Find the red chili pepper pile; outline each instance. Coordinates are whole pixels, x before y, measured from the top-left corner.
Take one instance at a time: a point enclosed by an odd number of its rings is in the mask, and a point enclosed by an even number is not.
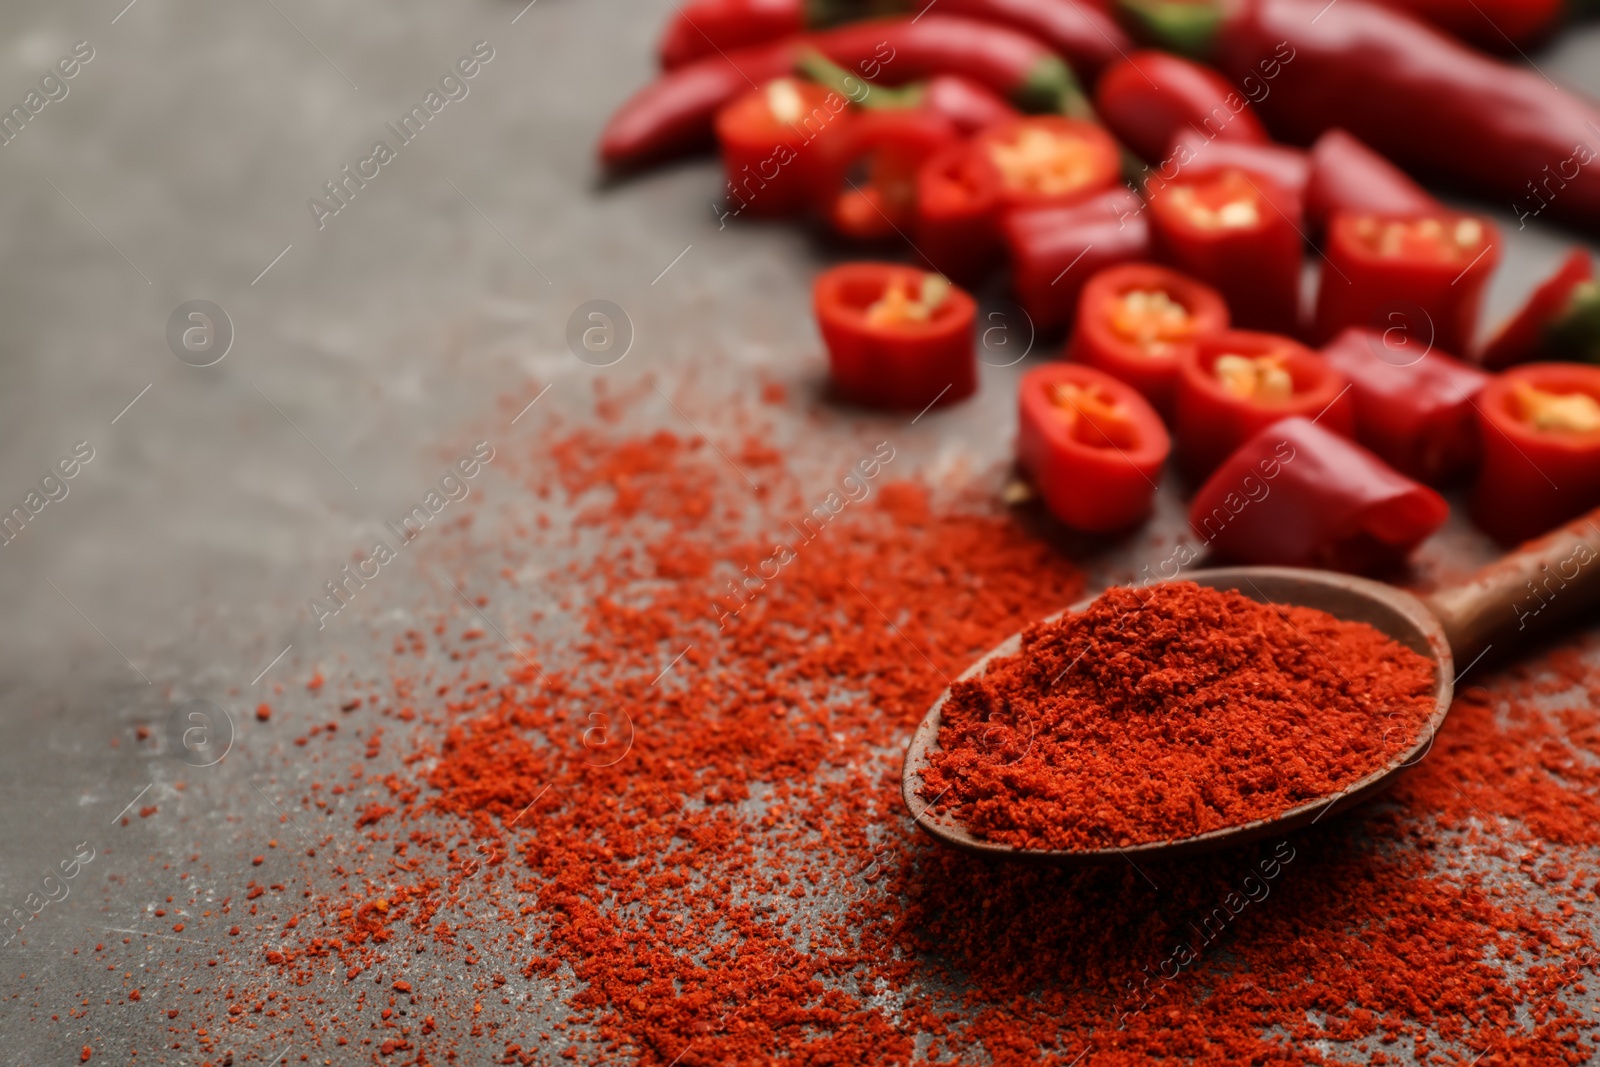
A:
[[[1434,671],[1430,661],[1365,624],[1344,622],[1314,609],[1265,605],[1236,594],[1176,581],[1143,589],[1111,588],[1080,613],[1024,629],[1019,653],[990,663],[981,678],[955,682],[942,709],[939,744],[924,775],[924,795],[942,798],[979,836],[1021,848],[1094,850],[1190,836],[1279,815],[1302,803],[1333,794],[1377,769],[1411,744],[1434,709]]]
[[[1502,541],[1533,534],[1600,504],[1593,478],[1519,469],[1478,439],[1487,432],[1557,466],[1588,462],[1593,399],[1579,375],[1535,408],[1519,401],[1476,419],[1465,417],[1490,379],[1459,365],[1458,355],[1494,371],[1543,359],[1600,360],[1600,293],[1586,252],[1576,253],[1487,343],[1478,341],[1481,298],[1501,258],[1500,237],[1488,218],[1447,209],[1379,149],[1415,172],[1497,197],[1533,195],[1523,217],[1545,211],[1589,225],[1599,218],[1600,107],[1427,25],[1416,14],[1471,39],[1474,28],[1436,3],[1298,0],[1120,0],[1115,8],[1144,37],[1174,52],[1132,48],[1101,12],[1067,0],[965,0],[937,12],[860,21],[867,7],[793,0],[698,0],[679,11],[662,48],[666,74],[623,106],[602,138],[602,159],[615,168],[690,149],[715,125],[728,179],[719,225],[745,214],[814,217],[848,240],[902,243],[928,267],[974,291],[1001,275],[1037,333],[1066,336],[1063,353],[1135,388],[1170,425],[1170,451],[1194,487],[1198,517],[1242,491],[1232,480],[1263,457],[1224,463],[1258,431],[1297,416],[1364,445],[1303,456],[1295,493],[1264,494],[1251,519],[1208,545],[1243,562],[1315,559],[1390,570],[1437,528],[1445,513],[1427,485],[1475,481],[1472,515]],[[815,301],[838,398],[902,410],[957,402],[977,389],[978,299],[938,277],[876,264],[850,268],[851,299],[841,302],[834,273],[819,279]],[[1062,523],[1096,533],[1128,528],[1147,514],[1169,438],[1151,432],[1103,382],[1087,406],[1043,401],[1022,384],[1018,464]],[[1371,551],[1352,552],[1351,506],[1377,487],[1384,498],[1412,501]],[[1554,10],[1476,11],[1517,41],[1551,29]],[[1307,257],[1321,274],[1314,302],[1301,299]],[[1132,185],[1118,181],[1119,156],[1146,161]],[[1075,63],[1095,103],[1091,113],[1064,61]],[[1072,114],[1018,115],[1013,106]]]
[[[598,431],[553,430],[503,453],[523,494],[488,485],[489,503],[427,550],[406,618],[373,610],[373,631],[393,655],[388,673],[338,670],[277,694],[269,722],[244,722],[252,778],[294,822],[292,827],[253,794],[220,812],[259,835],[252,878],[220,878],[206,855],[116,847],[123,860],[166,879],[167,891],[130,916],[123,882],[107,883],[104,923],[168,936],[85,933],[80,952],[142,999],[87,997],[67,982],[39,983],[29,950],[8,956],[7,995],[17,1015],[108,1062],[270,1063],[375,1062],[390,1064],[624,1062],[685,1067],[772,1062],[1062,1064],[1392,1062],[1401,1057],[1482,1067],[1581,1063],[1597,1048],[1588,997],[1600,968],[1592,933],[1600,826],[1595,649],[1558,651],[1510,675],[1469,677],[1431,754],[1381,802],[1269,845],[1172,865],[1066,872],[995,865],[939,847],[909,826],[898,799],[900,746],[946,680],[1026,619],[1043,617],[1081,595],[1076,570],[1021,524],[1000,514],[932,508],[908,460],[832,423],[824,462],[813,434],[791,450],[748,402],[676,399],[762,489],[755,494],[716,451],[688,432],[620,431],[653,418],[624,397],[601,397]],[[214,818],[216,782],[198,774],[161,805],[161,819]],[[507,648],[440,578],[454,580],[516,643]],[[161,1041],[127,1046],[153,1015]]]

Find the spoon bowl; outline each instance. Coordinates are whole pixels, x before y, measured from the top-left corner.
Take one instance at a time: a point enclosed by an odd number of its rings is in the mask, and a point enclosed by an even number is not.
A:
[[[902,770],[902,798],[917,827],[947,845],[989,857],[1070,866],[1183,857],[1284,834],[1361,803],[1386,788],[1427,754],[1449,711],[1458,674],[1455,659],[1466,657],[1468,670],[1499,641],[1505,646],[1528,631],[1528,614],[1518,608],[1519,600],[1529,598],[1532,582],[1562,564],[1580,563],[1556,596],[1538,600],[1562,609],[1538,620],[1542,627],[1577,614],[1600,596],[1600,510],[1515,551],[1460,585],[1424,600],[1390,585],[1341,573],[1296,568],[1242,567],[1203,570],[1183,579],[1215,589],[1234,591],[1259,603],[1317,609],[1342,620],[1365,623],[1430,660],[1434,670],[1434,709],[1411,743],[1382,766],[1335,793],[1308,800],[1277,815],[1189,836],[1092,850],[1026,849],[984,839],[966,828],[955,811],[940,811],[939,797],[925,798],[923,773],[938,747],[942,708],[951,691],[941,693],[919,725],[908,747]],[[1020,631],[988,652],[959,677],[962,681],[982,675],[991,660],[1017,654],[1021,647]],[[1089,606],[1091,597],[1043,621],[1050,622]]]

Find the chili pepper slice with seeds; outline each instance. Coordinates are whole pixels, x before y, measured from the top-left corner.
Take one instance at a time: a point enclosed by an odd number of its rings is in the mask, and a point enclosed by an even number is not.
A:
[[[1209,545],[1215,558],[1241,564],[1312,567],[1360,573],[1382,572],[1398,565],[1448,518],[1448,504],[1437,492],[1402,475],[1360,445],[1304,417],[1292,417],[1264,426],[1227,459],[1195,494],[1189,513],[1190,528]]]
[[[1343,128],[1414,175],[1437,177],[1516,206],[1520,214],[1543,210],[1592,229],[1600,218],[1600,168],[1589,165],[1600,151],[1600,104],[1550,83],[1540,71],[1491,58],[1406,14],[1361,0],[1119,0],[1119,7],[1151,40],[1213,65],[1238,84],[1249,77],[1270,82],[1271,90],[1254,107],[1277,138],[1307,144],[1331,127]],[[1530,196],[1529,182],[1541,191]]]
[[[1091,532],[1111,532],[1129,527],[1148,515],[1171,443],[1161,419],[1135,390],[1107,374],[1081,364],[1057,364],[1038,367],[1024,375],[1019,386],[1018,460],[1054,516],[1070,527]]]
[[[1072,326],[1078,313],[1083,287],[1102,269],[1150,257],[1149,229],[1141,201],[1130,189],[1118,186],[1074,206],[1012,210],[1003,216],[1001,227],[1011,266],[1011,281],[1015,297],[1038,332],[1053,333]]]
[[[1572,252],[1555,274],[1538,286],[1520,310],[1498,329],[1480,353],[1479,362],[1488,369],[1499,370],[1516,364],[1542,360],[1576,360],[1600,363],[1600,285],[1594,278],[1592,257],[1585,249]]]
[[[1475,398],[1489,381],[1488,374],[1440,351],[1428,351],[1408,338],[1388,337],[1379,332],[1352,328],[1344,331],[1320,351],[1322,358],[1349,381],[1354,405],[1356,439],[1402,473],[1432,486],[1449,485],[1474,469],[1480,453]]]
[[[998,172],[1000,201],[1003,209],[1073,204],[1119,184],[1121,161],[1116,144],[1104,128],[1096,124],[1060,116],[1025,116],[984,130],[973,140],[973,151]]]
[[[872,74],[886,85],[904,85],[944,73],[961,75],[996,92],[1023,109],[1063,112],[1084,109],[1082,96],[1067,65],[1045,45],[1017,31],[964,18],[931,13],[916,19],[877,20],[704,57],[664,74],[624,102],[609,120],[601,135],[600,156],[605,167],[620,171],[691,152],[710,142],[714,116],[726,103],[755,86],[792,72],[811,50],[846,68]]]
[[[1228,329],[1229,312],[1220,294],[1210,287],[1175,271],[1149,263],[1133,262],[1105,269],[1094,275],[1082,289],[1074,333],[1068,349],[1069,358],[1103,371],[1134,387],[1159,412],[1169,419],[1173,412],[1181,356],[1193,349],[1199,338]]]
[[[1223,292],[1236,325],[1288,334],[1297,328],[1302,239],[1298,224],[1298,200],[1265,176],[1230,167],[1211,173],[1180,172],[1172,182],[1151,183],[1149,193],[1152,235],[1158,258]]]
[[[1316,233],[1321,233],[1336,212],[1421,213],[1441,210],[1441,205],[1400,169],[1356,138],[1341,129],[1331,129],[1319,137],[1310,150],[1310,170],[1305,199],[1306,215]]]
[[[862,15],[915,14],[926,9],[926,3],[903,0],[855,4],[826,0],[695,0],[678,8],[662,39],[658,50],[663,68],[672,69],[710,54],[772,41],[779,38],[846,22]],[[1072,0],[941,0],[941,14],[961,16],[1027,33],[1052,48],[1089,79],[1133,46],[1123,29],[1105,13]]]
[[[1330,222],[1325,247],[1326,260],[1316,300],[1315,335],[1325,341],[1350,325],[1380,330],[1401,328],[1447,352],[1468,352],[1477,323],[1483,292],[1499,258],[1498,231],[1484,218],[1441,211],[1417,214],[1336,213]]]
[[[841,99],[815,83],[788,77],[774,80],[739,97],[717,114],[715,126],[727,182],[730,203],[740,215],[777,216],[798,213],[810,204],[819,162],[818,146],[837,138],[853,118]],[[827,120],[819,125],[815,115]]]
[[[832,382],[845,399],[869,406],[916,411],[935,402],[950,403],[971,395],[978,385],[972,328],[976,305],[970,296],[940,276],[897,264],[870,262],[845,263],[822,273],[813,285],[814,311],[828,351]]]
[[[999,258],[1002,218],[1012,211],[1047,206],[1063,206],[1085,201],[1117,185],[1120,165],[1116,145],[1101,127],[1058,116],[1030,116],[1004,122],[983,131],[972,142],[928,160],[918,178],[917,247],[935,266],[964,281],[978,281]]]
[[[1504,544],[1515,543],[1536,536],[1600,504],[1600,367],[1570,363],[1532,363],[1512,368],[1495,377],[1479,396],[1478,413],[1483,430],[1483,463],[1469,502],[1469,512],[1479,527]]]
[[[1177,135],[1187,131],[1225,142],[1267,143],[1270,139],[1247,99],[1217,72],[1172,54],[1140,49],[1106,70],[1095,85],[1094,100],[1096,111],[1120,142],[1149,163],[1160,160]]]
[[[1242,443],[1264,427],[1287,417],[1306,416],[1335,433],[1351,436],[1354,426],[1353,406],[1343,376],[1305,346],[1285,336],[1232,329],[1198,338],[1193,347],[1180,355],[1174,421],[1180,467],[1194,482],[1205,478]]]

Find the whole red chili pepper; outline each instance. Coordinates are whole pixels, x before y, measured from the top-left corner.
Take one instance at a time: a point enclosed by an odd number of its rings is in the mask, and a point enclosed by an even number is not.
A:
[[[1392,568],[1442,525],[1448,515],[1448,505],[1436,491],[1401,475],[1359,445],[1301,416],[1278,421],[1261,429],[1222,464],[1194,496],[1189,515],[1190,528],[1207,541],[1216,557],[1244,564],[1319,567],[1362,573]]]
[[[1252,174],[1263,175],[1295,201],[1303,203],[1310,175],[1311,164],[1308,154],[1300,149],[1273,143],[1258,143],[1213,139],[1198,130],[1180,130],[1168,150],[1166,158],[1156,172],[1146,177],[1149,182],[1161,181],[1166,173],[1208,173],[1233,167]]]
[[[936,402],[950,403],[972,395],[978,385],[972,328],[976,306],[972,298],[940,277],[898,264],[858,262],[842,264],[821,274],[814,283],[814,311],[829,354],[832,381],[842,397],[874,407],[916,410]]]
[[[1299,284],[1303,245],[1299,222],[1299,201],[1262,174],[1252,175],[1234,166],[1210,173],[1181,173],[1171,182],[1152,181],[1148,191],[1153,239],[1158,258],[1222,291],[1237,325],[1288,334],[1298,328]]]
[[[1024,209],[1005,213],[1000,226],[1011,264],[1011,279],[1014,295],[1038,331],[1052,334],[1072,325],[1077,314],[1083,287],[1100,269],[1150,257],[1149,229],[1141,200],[1129,189],[1120,186],[1071,207]]]
[[[855,239],[879,239],[905,233],[915,222],[917,173],[924,160],[958,141],[958,130],[950,120],[935,112],[918,109],[878,109],[860,111],[842,132],[822,148],[813,195],[823,215],[838,233]]]
[[[1319,234],[1336,211],[1346,211],[1399,214],[1440,210],[1441,205],[1405,173],[1351,135],[1340,129],[1331,129],[1317,139],[1310,151],[1310,173],[1306,191],[1305,214]]]
[[[953,16],[930,14],[913,21],[903,19],[866,22],[766,45],[705,57],[667,73],[631,97],[612,116],[602,134],[599,151],[602,162],[611,169],[627,169],[696,150],[710,141],[714,115],[730,100],[755,86],[790,72],[810,50],[859,74],[866,81],[898,86],[944,73],[959,74],[996,91],[1023,108],[1059,112],[1081,109],[1082,99],[1067,65],[1047,47],[1017,31]]]
[[[1270,138],[1245,97],[1216,72],[1172,54],[1141,49],[1108,69],[1096,83],[1094,95],[1095,110],[1120,141],[1147,162],[1160,161],[1178,135],[1190,130],[1213,140],[1265,143]]]
[[[708,55],[768,43],[829,25],[831,5],[814,0],[693,0],[686,4],[676,5],[676,13],[669,21],[657,47],[662,69],[671,70]]]
[[[1594,279],[1592,258],[1585,249],[1572,252],[1555,274],[1538,285],[1521,309],[1499,328],[1480,353],[1479,362],[1492,371],[1536,360],[1573,359],[1600,363],[1600,286]]]
[[[1179,464],[1192,481],[1206,477],[1244,441],[1278,420],[1297,415],[1313,419],[1334,432],[1349,436],[1354,428],[1353,406],[1343,376],[1311,351],[1290,338],[1258,332],[1231,330],[1199,337],[1194,346],[1180,354],[1174,421]]]
[[[1402,473],[1430,485],[1447,485],[1472,470],[1479,457],[1479,429],[1474,398],[1490,380],[1484,372],[1439,351],[1427,352],[1407,339],[1392,347],[1382,333],[1348,328],[1320,350],[1323,359],[1349,381],[1354,405],[1356,439]]]
[[[1483,49],[1499,52],[1511,52],[1536,45],[1557,28],[1568,5],[1566,0],[1379,0],[1383,5],[1407,12]]]
[[[776,216],[798,213],[812,203],[822,152],[819,147],[840,137],[854,117],[844,105],[843,99],[821,86],[794,78],[779,78],[741,96],[717,113],[715,127],[724,167],[733,214]],[[831,116],[827,124],[808,130],[801,127],[801,120],[818,115]],[[818,150],[807,150],[815,138]]]
[[[1326,260],[1317,296],[1314,333],[1322,341],[1351,326],[1379,329],[1402,328],[1448,352],[1468,351],[1472,341],[1484,288],[1499,259],[1498,233],[1486,219],[1438,210],[1421,214],[1338,213],[1330,220],[1325,252]]]
[[[1478,412],[1482,426],[1483,464],[1468,504],[1475,523],[1502,543],[1516,543],[1544,532],[1600,504],[1600,367],[1566,363],[1533,363],[1515,367],[1493,378],[1479,397]]]
[[[1196,346],[1198,338],[1228,329],[1229,312],[1219,292],[1176,271],[1148,263],[1132,262],[1098,271],[1082,289],[1074,333],[1067,352],[1070,359],[1095,367],[1136,388],[1165,418],[1172,415],[1181,357]]]
[[[1219,0],[1120,0],[1121,7],[1155,37],[1184,52],[1211,60],[1230,78],[1271,78],[1270,91],[1255,107],[1276,135],[1305,144],[1333,126],[1342,127],[1415,174],[1434,175],[1496,198],[1508,198],[1521,216],[1544,210],[1591,227],[1600,216],[1600,167],[1586,166],[1600,151],[1600,105],[1549,83],[1540,72],[1492,59],[1408,15],[1362,0],[1247,0],[1226,4]]]
[[[789,35],[826,28],[864,15],[911,14],[927,9],[925,4],[899,0],[854,5],[828,0],[695,0],[679,7],[660,43],[661,66],[669,70],[716,52],[770,42]],[[1073,0],[941,0],[940,14],[961,16],[1014,29],[1031,35],[1061,54],[1084,77],[1092,80],[1103,67],[1133,46],[1125,33],[1108,14]]]
[[[1024,375],[1019,386],[1018,462],[1034,483],[1051,512],[1066,525],[1099,533],[1123,529],[1148,515],[1171,443],[1160,417],[1133,388],[1100,371],[1080,364],[1057,363],[1035,368]]]

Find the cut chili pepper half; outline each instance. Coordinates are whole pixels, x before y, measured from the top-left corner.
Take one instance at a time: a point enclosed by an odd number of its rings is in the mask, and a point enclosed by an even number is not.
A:
[[[840,265],[820,274],[814,285],[814,311],[828,352],[832,379],[837,390],[844,398],[873,407],[918,410],[935,402],[950,403],[971,395],[977,388],[977,370],[972,329],[976,305],[970,296],[941,277],[899,264],[859,262]]]
[[[1495,539],[1508,544],[1534,537],[1600,504],[1600,367],[1569,363],[1535,363],[1514,367],[1493,378],[1479,397],[1478,412],[1482,427],[1483,463],[1468,506],[1475,522]]]
[[[1327,261],[1321,277],[1316,306],[1316,337],[1327,340],[1344,328],[1354,326],[1380,330],[1407,328],[1418,338],[1448,352],[1469,351],[1486,283],[1499,260],[1498,232],[1486,219],[1440,211],[1420,214],[1335,213],[1330,223],[1325,252]]]
[[[1005,213],[1001,225],[1011,264],[1012,286],[1017,299],[1038,331],[1052,333],[1071,326],[1079,309],[1081,289],[1099,270],[1119,264],[1148,258],[1150,254],[1149,229],[1141,200],[1129,189],[1119,186],[1081,203],[1066,207],[1021,209]]]
[[[839,234],[858,239],[880,239],[907,232],[915,222],[918,171],[926,160],[957,141],[956,127],[945,116],[919,109],[862,110],[853,118],[848,128],[823,149],[817,195],[824,216]]]
[[[1581,248],[1572,252],[1553,276],[1538,285],[1522,308],[1500,327],[1481,352],[1479,360],[1487,369],[1498,370],[1517,364],[1539,360],[1572,359],[1600,362],[1600,286],[1595,283],[1591,255]]]
[[[1059,363],[1036,368],[1023,376],[1019,388],[1018,462],[1037,487],[1049,511],[1067,526],[1096,533],[1125,529],[1149,513],[1162,468],[1172,444],[1160,417],[1133,388],[1089,366]]]
[[[1134,387],[1160,412],[1169,417],[1173,410],[1181,357],[1193,349],[1199,338],[1228,329],[1229,312],[1219,292],[1179,272],[1149,263],[1128,263],[1095,273],[1082,290],[1074,335],[1069,347],[1069,357],[1103,371]]]
[[[1342,332],[1319,354],[1349,381],[1354,405],[1356,439],[1402,473],[1431,485],[1447,485],[1470,473],[1478,461],[1480,429],[1473,402],[1490,378],[1484,372],[1437,350],[1424,354],[1419,346],[1408,344],[1392,349],[1382,333],[1352,328]]]
[[[1265,426],[1233,453],[1201,487],[1190,506],[1189,525],[1218,558],[1242,564],[1315,567],[1360,573],[1381,572],[1397,565],[1448,518],[1448,504],[1436,491],[1401,475],[1368,450],[1304,417],[1293,417]]]
[[[1297,328],[1302,240],[1298,222],[1299,201],[1265,176],[1230,167],[1208,173],[1184,173],[1171,181],[1152,181],[1148,190],[1153,238],[1160,259],[1222,291],[1237,325],[1286,333]]]
[[[1302,416],[1315,420],[1330,431],[1349,436],[1354,428],[1353,403],[1348,395],[1344,378],[1317,355],[1287,336],[1232,330],[1198,338],[1192,349],[1180,355],[1175,421],[1179,465],[1196,482],[1210,474],[1233,450],[1264,427],[1284,418]]]
[[[715,126],[727,181],[729,213],[772,217],[798,213],[808,205],[824,147],[842,134],[853,119],[845,99],[816,84],[794,78],[778,78],[738,98],[717,114]]]
[[[982,131],[973,142],[973,151],[997,173],[1002,206],[1008,208],[1072,204],[1086,199],[1118,183],[1121,164],[1117,146],[1105,129],[1092,123],[1060,116],[1040,115],[1020,118]]]

